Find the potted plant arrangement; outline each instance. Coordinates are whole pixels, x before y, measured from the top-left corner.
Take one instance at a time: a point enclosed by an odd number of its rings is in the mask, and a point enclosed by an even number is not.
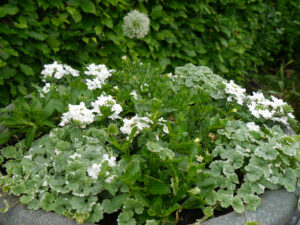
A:
[[[299,135],[285,135],[284,128],[295,122],[292,114],[293,110],[288,104],[273,96],[269,100],[261,93],[247,94],[245,90],[232,81],[228,81],[215,74],[207,67],[188,64],[182,67],[177,67],[174,74],[163,74],[155,67],[138,62],[132,63],[124,57],[124,67],[120,70],[110,70],[104,65],[90,64],[80,72],[67,65],[55,62],[44,66],[43,75],[44,87],[36,87],[37,91],[27,98],[16,101],[13,109],[2,110],[1,124],[10,129],[4,130],[0,140],[4,140],[15,133],[26,138],[13,145],[9,145],[1,149],[2,174],[0,180],[2,192],[19,197],[19,201],[33,211],[39,209],[73,219],[78,223],[97,223],[111,214],[116,215],[116,220],[119,225],[132,224],[180,224],[182,211],[199,208],[199,224],[212,216],[222,208],[231,208],[236,212],[255,211],[261,204],[261,195],[267,190],[276,190],[283,188],[289,192],[295,192],[300,171],[299,165],[300,147]],[[12,205],[8,204],[2,211],[7,211]]]

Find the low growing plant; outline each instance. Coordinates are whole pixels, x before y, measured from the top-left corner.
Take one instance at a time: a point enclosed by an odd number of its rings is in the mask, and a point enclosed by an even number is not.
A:
[[[104,215],[118,212],[118,224],[176,224],[180,219],[180,212],[189,209],[202,209],[202,221],[214,215],[214,209],[231,207],[238,213],[244,212],[245,207],[249,210],[256,210],[261,203],[260,196],[266,189],[274,190],[282,187],[291,192],[295,191],[300,173],[300,136],[289,136],[284,133],[284,129],[295,122],[292,108],[281,100],[272,96],[269,100],[260,93],[247,94],[245,90],[232,81],[228,81],[213,73],[209,68],[190,64],[176,68],[175,74],[163,74],[154,67],[137,62],[129,63],[124,56],[122,69],[117,71],[109,70],[106,66],[92,64],[86,67],[86,71],[82,73],[68,66],[57,63],[46,65],[42,72],[45,85],[34,95],[42,102],[49,100],[62,101],[66,106],[64,112],[60,114],[55,128],[47,134],[33,142],[30,148],[25,140],[2,149],[1,156],[6,173],[1,176],[0,181],[3,191],[20,197],[20,201],[31,209],[42,209],[75,219],[78,223],[87,222],[97,222],[103,219]]]

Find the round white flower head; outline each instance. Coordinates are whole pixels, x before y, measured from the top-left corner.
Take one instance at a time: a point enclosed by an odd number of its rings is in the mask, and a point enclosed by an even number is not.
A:
[[[252,131],[256,131],[259,132],[260,131],[260,127],[253,122],[248,122],[247,125],[248,129]]]
[[[91,79],[87,79],[86,82],[87,85],[90,90],[98,89],[98,88],[100,89],[105,82],[106,79],[110,77],[112,72],[114,72],[114,70],[109,70],[105,65],[101,64],[97,65],[93,63],[94,64],[90,64],[87,68],[86,66],[87,70],[84,73],[89,76],[94,76],[94,79],[90,80]]]
[[[124,35],[130,38],[135,38],[140,39],[146,36],[149,31],[150,20],[148,16],[147,15],[136,10],[134,10],[130,12],[124,17],[124,21],[123,26],[122,25]]]
[[[90,176],[94,179],[97,179],[98,178],[98,174],[99,174],[101,168],[101,164],[94,164],[96,163],[93,164],[87,168],[87,172],[89,176]]]
[[[113,114],[108,117],[111,119],[118,119],[120,118],[119,115],[122,111],[123,110],[121,106],[122,105],[117,104],[115,100],[112,96],[108,95],[107,97],[104,92],[104,94],[103,94],[97,98],[98,99],[90,104],[93,106],[92,112],[99,114],[100,116],[102,115],[100,111],[100,107],[104,106],[109,107],[110,107]]]
[[[92,110],[87,109],[84,102],[81,102],[80,105],[73,105],[69,104],[69,111],[65,113],[63,113],[61,123],[58,125],[63,126],[64,126],[72,121],[75,121],[80,123],[82,129],[86,127],[86,125],[93,123],[94,119],[94,115],[92,111]]]

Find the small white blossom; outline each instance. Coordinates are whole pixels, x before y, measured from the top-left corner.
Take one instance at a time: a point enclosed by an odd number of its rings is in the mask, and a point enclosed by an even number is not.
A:
[[[126,119],[126,118],[123,120],[124,124],[120,129],[122,133],[129,135],[134,127],[137,127],[137,131],[136,135],[137,134],[139,130],[140,131],[145,128],[149,128],[150,126],[149,124],[154,122],[147,117],[140,117],[136,115],[130,119]]]
[[[137,93],[134,89],[133,92],[132,90],[130,94],[136,101],[137,99]]]
[[[127,56],[125,55],[120,58],[125,61],[127,60]]]
[[[248,122],[247,125],[248,129],[252,131],[256,131],[259,132],[260,131],[260,127],[253,122]]]
[[[136,10],[134,10],[130,12],[124,17],[124,22],[123,27],[122,25],[124,35],[130,38],[135,38],[140,39],[146,36],[149,31],[150,26],[150,20],[148,16],[147,15]]]
[[[243,105],[244,101],[246,97],[245,95],[246,91],[244,88],[242,88],[234,83],[231,79],[229,83],[225,82],[223,83],[226,85],[225,90],[226,93],[231,95],[227,97],[227,101],[230,102],[232,102],[234,98],[238,104]]]
[[[169,131],[167,126],[166,123],[163,127],[163,132],[164,132],[168,134],[169,134]]]

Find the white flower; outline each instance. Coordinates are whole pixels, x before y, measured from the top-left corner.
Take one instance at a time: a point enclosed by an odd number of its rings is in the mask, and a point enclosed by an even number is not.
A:
[[[287,103],[283,102],[284,101],[273,96],[270,96],[272,100],[266,99],[262,93],[253,93],[253,95],[252,96],[248,96],[248,102],[247,104],[248,108],[254,117],[258,118],[262,117],[262,118],[282,123],[282,124],[287,125],[288,118],[289,114],[286,116],[279,116],[275,114],[281,114],[285,113],[283,107],[287,105]]]
[[[82,156],[80,154],[76,153],[75,153],[69,157],[74,160],[76,158],[80,158]]]
[[[231,95],[227,97],[227,101],[230,102],[232,102],[234,98],[238,104],[243,105],[244,99],[247,97],[245,96],[246,90],[243,88],[242,88],[234,83],[231,79],[229,83],[225,82],[223,83],[226,85],[225,90],[226,93]]]
[[[260,127],[253,122],[248,122],[247,125],[248,129],[252,131],[256,131],[259,132],[260,131]]]
[[[124,17],[124,23],[122,27],[123,29],[124,35],[130,38],[135,38],[139,39],[145,37],[149,31],[150,20],[147,15],[136,10],[134,10],[130,12]]]
[[[293,119],[296,117],[291,113],[288,113],[287,116]]]
[[[201,139],[197,138],[194,140],[194,143],[198,143],[200,140]]]
[[[49,92],[51,87],[50,83],[46,83],[42,89],[40,93],[40,95],[43,99],[45,96],[43,95]]]
[[[104,94],[103,94],[97,98],[98,99],[90,104],[93,106],[92,112],[97,113],[101,116],[102,115],[100,111],[100,107],[104,106],[109,107],[110,107],[113,114],[109,116],[109,118],[115,120],[113,119],[118,119],[120,118],[119,115],[122,111],[123,110],[121,106],[122,105],[117,104],[115,100],[112,96],[108,95],[107,97],[104,92]]]
[[[85,129],[86,125],[93,123],[94,119],[94,115],[92,111],[86,108],[85,103],[81,101],[80,105],[73,105],[69,104],[69,111],[65,113],[63,113],[61,123],[59,124],[60,126],[64,126],[72,121],[76,121],[80,123],[81,127]]]
[[[105,163],[103,162],[108,161],[108,166],[113,167],[117,165],[116,161],[116,157],[112,156],[111,157],[107,154],[104,154],[102,160],[97,164],[95,163],[88,167],[87,170],[88,175],[92,177],[93,179],[97,179],[98,177],[99,172],[101,171],[102,163]],[[110,183],[111,181],[115,176],[114,174],[106,179],[106,182]],[[110,173],[108,172],[106,172],[106,175],[110,175]]]
[[[94,164],[96,163],[93,164],[87,168],[87,172],[89,176],[90,176],[94,179],[97,179],[98,177],[98,175],[101,169],[101,164]]]
[[[45,76],[44,77],[44,78],[51,77],[53,77],[57,79],[60,79],[66,75],[70,74],[73,76],[79,76],[79,71],[78,71],[67,65],[59,64],[58,64],[55,60],[53,64],[48,64],[44,65],[44,70],[40,73]]]
[[[137,99],[137,93],[134,89],[130,94],[136,101]]]
[[[119,90],[118,86],[114,86],[113,89],[118,91]]]
[[[102,88],[102,85],[105,84],[105,80],[110,77],[112,72],[114,72],[114,70],[108,70],[106,66],[102,64],[97,65],[93,63],[94,64],[90,64],[87,68],[87,71],[84,72],[86,75],[95,77],[92,80],[88,79],[87,78],[86,83],[87,85],[90,90],[98,89]]]
[[[136,115],[130,119],[126,119],[126,118],[123,120],[124,124],[120,129],[122,133],[129,135],[134,127],[137,127],[137,133],[145,128],[149,128],[150,127],[149,123],[154,123],[147,117],[140,117]]]
[[[168,134],[169,134],[169,131],[167,126],[166,123],[163,127],[163,132],[164,132]]]
[[[127,56],[125,55],[120,58],[125,61],[127,60]]]

